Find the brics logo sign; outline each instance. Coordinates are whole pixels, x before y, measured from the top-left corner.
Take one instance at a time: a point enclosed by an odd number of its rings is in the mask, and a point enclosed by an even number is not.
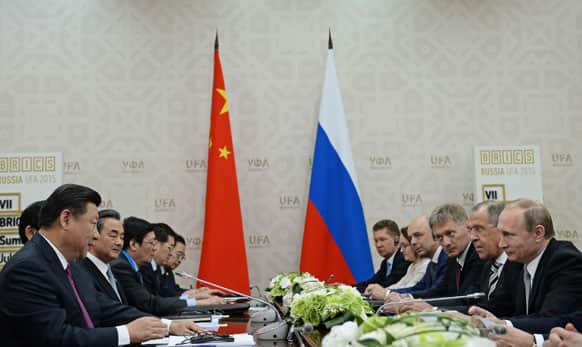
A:
[[[56,172],[56,156],[38,156],[32,157],[0,157],[0,173],[14,172]]]
[[[531,165],[535,164],[535,154],[533,149],[518,149],[514,150],[480,150],[480,161],[482,165],[525,165]]]

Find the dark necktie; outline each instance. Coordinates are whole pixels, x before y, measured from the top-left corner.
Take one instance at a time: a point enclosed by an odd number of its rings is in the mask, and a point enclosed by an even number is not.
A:
[[[159,265],[156,270],[155,269],[153,278],[154,282],[154,291],[157,293],[159,293],[161,286],[161,271]]]
[[[462,267],[457,261],[456,264],[456,272],[455,277],[456,285],[457,293],[460,287],[461,277],[461,275]]]
[[[94,325],[84,304],[80,297],[73,278],[70,265],[67,265],[67,266],[65,270],[70,284],[74,292],[75,296],[83,314],[84,319],[88,328],[94,328]]]

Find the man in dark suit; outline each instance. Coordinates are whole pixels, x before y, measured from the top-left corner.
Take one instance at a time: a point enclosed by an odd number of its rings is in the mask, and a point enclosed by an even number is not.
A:
[[[499,246],[501,234],[497,228],[498,217],[504,208],[504,203],[492,201],[485,201],[474,205],[470,217],[466,224],[471,236],[472,242],[479,257],[486,262],[480,277],[479,291],[487,295],[479,301],[477,305],[486,309],[498,316],[507,316],[512,314],[514,309],[515,284],[520,278],[522,264],[507,260],[507,255]],[[467,307],[461,308],[456,308],[466,313]]]
[[[197,305],[207,305],[212,304],[217,300],[222,301],[222,299],[217,298],[213,300],[212,295],[216,292],[204,287],[195,289],[185,290],[180,292],[174,291],[172,296],[163,286],[163,280],[167,280],[166,269],[171,255],[173,254],[176,243],[176,233],[170,226],[164,223],[156,223],[151,225],[158,245],[152,260],[148,263],[140,266],[139,271],[142,275],[144,286],[153,295],[165,297],[180,297],[181,300],[195,299]]]
[[[139,266],[150,263],[152,259],[157,247],[155,236],[150,223],[142,219],[134,217],[129,217],[124,220],[123,226],[125,231],[124,246],[120,257],[111,263],[111,267],[115,276],[123,288],[129,304],[136,307],[141,310],[160,316],[176,314],[188,306],[222,304],[226,303],[222,298],[214,297],[206,299],[197,300],[193,298],[167,297],[158,296],[149,292],[144,285],[142,275],[139,271]]]
[[[571,242],[555,240],[553,224],[550,213],[542,203],[528,199],[520,199],[508,205],[501,214],[499,218],[498,228],[501,232],[501,238],[500,245],[507,254],[509,259],[523,264],[520,279],[515,286],[516,295],[513,316],[510,321],[516,328],[523,329],[529,332],[536,333],[543,320],[552,319],[546,317],[559,316],[582,310],[582,255]],[[468,313],[487,318],[499,324],[505,324],[489,312],[480,308],[472,307]]]
[[[164,223],[153,223],[152,226],[157,244],[157,247],[152,260],[148,263],[141,265],[139,268],[142,275],[144,285],[148,291],[154,295],[161,295],[162,267],[167,264],[168,260],[174,249],[175,245],[175,238],[173,230],[166,228]]]
[[[186,256],[186,252],[185,239],[179,234],[175,233],[175,241],[176,239],[174,250],[171,255],[168,263],[167,267],[164,267],[165,271],[162,275],[161,282],[160,295],[165,296],[178,296],[183,294],[186,290],[177,285],[173,271],[180,266],[182,262]]]
[[[127,305],[127,300],[123,288],[116,279],[110,267],[110,262],[118,258],[123,247],[124,231],[119,212],[109,209],[99,211],[99,218],[96,225],[99,237],[90,248],[86,258],[80,260],[79,262],[92,276],[97,290],[105,294],[111,299]]]
[[[412,220],[408,228],[408,232],[411,238],[410,244],[419,256],[431,258],[431,261],[428,266],[425,274],[421,280],[413,287],[398,289],[386,292],[386,302],[395,301],[402,299],[400,294],[413,295],[418,292],[424,292],[429,291],[435,288],[441,283],[444,278],[448,262],[448,256],[436,240],[436,236],[429,226],[429,219],[425,216],[421,216]]]
[[[80,346],[115,346],[139,342],[164,336],[168,328],[158,319],[109,299],[96,291],[91,279],[85,271],[70,262],[85,256],[88,248],[98,236],[94,228],[98,217],[97,208],[101,201],[99,194],[90,188],[71,184],[65,184],[56,189],[45,202],[40,213],[40,230],[6,265],[0,274],[0,331],[2,344],[13,347],[38,345],[71,347]],[[191,323],[188,328],[191,333],[198,328]]]
[[[19,221],[19,227],[18,225],[20,239],[23,245],[30,240],[39,229],[39,216],[40,210],[44,202],[44,200],[34,202],[24,209],[21,214]]]
[[[399,281],[405,274],[410,263],[405,260],[399,249],[398,245],[400,237],[400,230],[396,222],[389,220],[379,220],[373,227],[373,236],[378,254],[384,258],[378,271],[374,276],[367,280],[356,284],[356,288],[360,291],[370,295],[375,289],[384,292],[384,288]]]
[[[479,277],[483,267],[484,263],[478,256],[471,242],[470,235],[465,225],[468,218],[466,213],[463,207],[457,204],[445,204],[434,209],[429,218],[429,224],[438,241],[449,257],[447,268],[444,279],[436,288],[426,291],[413,293],[414,297],[423,298],[439,297],[461,295],[476,292],[479,287]]]
[[[418,298],[427,298],[444,297],[468,294],[476,292],[479,288],[479,279],[484,263],[478,256],[471,242],[470,235],[465,225],[468,218],[466,212],[463,207],[457,204],[445,204],[434,209],[429,218],[429,224],[438,241],[449,257],[445,274],[443,279],[434,289],[414,292],[413,297]],[[422,310],[432,307],[428,303],[421,302],[416,304],[395,307],[399,312],[413,310]],[[450,306],[460,304],[457,302],[441,302],[439,306]],[[397,302],[403,298],[396,298]]]

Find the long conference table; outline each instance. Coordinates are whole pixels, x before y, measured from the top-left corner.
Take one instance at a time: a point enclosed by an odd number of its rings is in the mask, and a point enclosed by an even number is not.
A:
[[[251,322],[250,318],[250,314],[248,310],[241,313],[229,314],[220,319],[219,326],[217,333],[220,334],[238,334],[247,333],[251,334],[258,329],[264,326],[268,323]],[[255,337],[254,340],[255,346],[266,347],[279,346],[291,346],[295,347],[308,346],[315,347],[315,344],[301,334],[295,334],[292,340],[287,340],[287,339],[271,341],[267,340],[260,340]],[[185,315],[179,316],[167,317],[174,319],[197,319],[198,315]],[[155,345],[158,347],[163,347],[168,345]],[[204,345],[212,345],[212,343],[207,343]],[[301,342],[297,340],[301,338]]]

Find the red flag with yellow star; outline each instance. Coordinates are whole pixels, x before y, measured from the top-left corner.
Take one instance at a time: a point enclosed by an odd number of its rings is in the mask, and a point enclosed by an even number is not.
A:
[[[219,54],[217,36],[215,41],[214,64],[214,77],[213,81],[208,160],[205,223],[198,277],[244,293],[249,294],[249,280],[244,237],[237,180],[234,150],[231,134],[229,115],[229,107]]]

